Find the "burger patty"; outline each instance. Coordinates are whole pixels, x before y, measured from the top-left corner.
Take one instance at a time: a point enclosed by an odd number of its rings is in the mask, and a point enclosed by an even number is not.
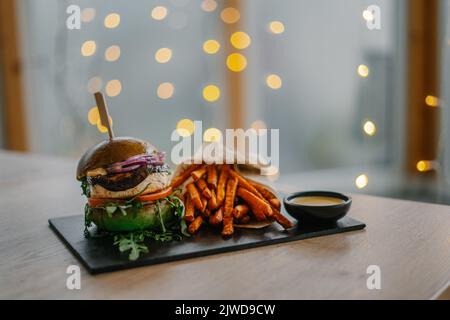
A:
[[[89,177],[90,183],[93,185],[99,185],[108,190],[113,191],[121,191],[129,189],[134,187],[141,183],[149,174],[147,167],[142,167],[135,170],[125,173],[111,174]]]
[[[170,185],[170,179],[171,175],[167,172],[154,172],[156,173],[151,173],[139,184],[129,189],[121,191],[114,191],[108,190],[98,184],[90,186],[90,198],[101,198],[124,199],[131,198],[137,195],[143,195],[153,193],[166,188]]]

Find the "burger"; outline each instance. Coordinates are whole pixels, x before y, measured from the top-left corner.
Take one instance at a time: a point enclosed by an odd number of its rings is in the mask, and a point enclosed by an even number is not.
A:
[[[77,178],[81,183],[83,193],[87,198],[87,203],[85,207],[85,236],[90,237],[91,226],[95,225],[98,233],[114,234],[115,240],[121,251],[132,249],[129,259],[136,259],[142,251],[147,252],[144,241],[150,238],[154,240],[166,241],[181,238],[185,228],[184,219],[184,205],[170,185],[170,175],[169,168],[165,163],[165,154],[159,151],[148,142],[130,137],[118,137],[102,142],[87,150],[78,163],[77,172]],[[136,251],[136,247],[141,249]]]

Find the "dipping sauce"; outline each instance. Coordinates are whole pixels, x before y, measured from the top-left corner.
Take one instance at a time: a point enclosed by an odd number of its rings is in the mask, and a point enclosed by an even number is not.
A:
[[[302,196],[291,199],[290,201],[296,204],[298,204],[308,206],[329,206],[341,204],[345,202],[343,199],[338,198],[334,197],[322,196]]]

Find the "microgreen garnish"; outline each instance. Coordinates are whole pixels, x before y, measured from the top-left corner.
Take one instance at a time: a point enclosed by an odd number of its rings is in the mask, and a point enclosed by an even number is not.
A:
[[[92,210],[88,204],[85,205],[84,228],[84,235],[87,239],[88,238],[90,237],[89,228],[92,224],[91,213],[92,215]]]
[[[118,245],[120,252],[125,252],[130,250],[129,256],[129,260],[135,260],[139,257],[141,253],[148,253],[148,248],[144,242],[145,239],[144,232],[133,232],[126,234],[118,234],[114,236],[114,245]]]
[[[153,241],[166,242],[182,240],[183,236],[191,236],[187,232],[187,226],[184,220],[184,203],[176,196],[177,192],[173,194],[163,199],[155,201],[157,210],[156,214],[160,225],[150,230],[143,230],[131,232],[104,232],[114,237],[114,245],[118,246],[120,252],[129,252],[128,256],[129,260],[137,260],[141,255],[149,252],[148,242]],[[144,205],[142,202],[132,200],[121,204],[110,202],[104,204],[101,208],[106,210],[107,215],[111,217],[115,214],[121,214],[126,215],[129,211],[135,216]],[[85,212],[85,236],[90,237],[89,228],[92,224],[91,214],[93,209],[86,203]],[[169,205],[174,211],[174,219],[168,221],[164,221],[162,211],[162,205]]]
[[[86,177],[82,179],[81,183],[82,195],[84,195],[89,198],[90,196],[90,189],[89,184]]]

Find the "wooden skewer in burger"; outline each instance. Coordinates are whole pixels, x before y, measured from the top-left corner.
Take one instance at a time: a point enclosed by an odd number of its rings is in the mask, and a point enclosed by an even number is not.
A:
[[[174,195],[170,182],[169,168],[165,163],[165,154],[159,151],[148,142],[130,137],[115,137],[111,125],[107,107],[103,95],[97,91],[95,98],[99,112],[101,124],[108,129],[109,140],[103,141],[87,150],[78,163],[77,174],[77,179],[82,182],[83,193],[87,196],[88,200],[86,207],[86,231],[89,236],[89,227],[93,222],[99,230],[114,233],[151,230],[155,233],[166,234],[182,232],[183,226],[184,205],[179,198]],[[135,254],[132,258],[137,258]]]

